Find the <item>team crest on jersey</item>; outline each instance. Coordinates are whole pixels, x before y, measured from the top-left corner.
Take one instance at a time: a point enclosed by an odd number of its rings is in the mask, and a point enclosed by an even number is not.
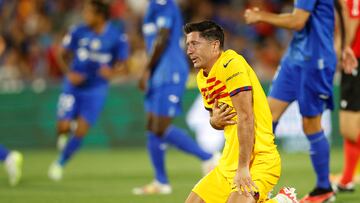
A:
[[[98,39],[93,39],[91,42],[90,47],[92,50],[96,50],[100,49],[101,45],[101,41]]]

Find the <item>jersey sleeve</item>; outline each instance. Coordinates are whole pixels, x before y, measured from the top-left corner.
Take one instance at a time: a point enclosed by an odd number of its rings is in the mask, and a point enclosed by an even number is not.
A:
[[[226,86],[227,89],[230,97],[231,97],[237,94],[242,91],[247,91],[252,90],[252,86],[248,71],[249,66],[245,60],[245,59],[240,56],[235,58],[230,58],[230,59],[224,62],[223,67],[221,67],[222,71],[220,79]]]
[[[360,1],[358,0],[347,0],[346,3],[347,4],[350,15],[349,14],[350,18],[352,18],[359,19],[360,17]]]
[[[77,44],[78,38],[78,28],[74,27],[64,36],[62,43],[62,44],[64,48],[69,50],[74,51],[77,49],[78,43]]]
[[[126,60],[129,56],[129,46],[127,34],[123,33],[119,36],[119,38],[117,46],[117,59],[121,61],[122,61]]]
[[[318,0],[296,0],[295,3],[295,8],[297,8],[305,10],[311,12],[314,10],[315,5],[317,1]]]

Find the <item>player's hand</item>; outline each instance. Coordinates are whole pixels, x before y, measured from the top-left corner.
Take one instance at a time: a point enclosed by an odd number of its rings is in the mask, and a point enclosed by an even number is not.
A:
[[[99,75],[103,78],[107,80],[110,80],[112,78],[113,74],[113,69],[110,67],[106,65],[102,65],[104,66],[101,66],[98,72]]]
[[[145,91],[147,88],[147,83],[149,79],[150,75],[150,72],[147,70],[145,70],[141,76],[138,83],[138,86],[140,90]]]
[[[230,112],[234,109],[232,107],[224,103],[223,102],[220,106],[218,103],[218,102],[216,98],[212,109],[212,114],[210,118],[210,124],[216,129],[224,129],[225,126],[232,125],[236,124],[237,122],[231,119],[234,118],[236,116],[236,112]]]
[[[79,85],[84,82],[85,78],[82,74],[72,71],[71,71],[67,73],[67,77],[71,84],[76,86]]]
[[[347,47],[343,50],[342,54],[342,58],[341,63],[343,69],[345,73],[350,74],[355,70],[358,66],[359,65],[356,57],[353,51],[350,47]]]
[[[242,167],[237,169],[234,179],[234,184],[238,189],[238,193],[241,195],[250,196],[250,195],[254,196],[255,192],[258,191],[258,188],[252,180],[250,174],[249,167]]]
[[[260,21],[261,17],[261,12],[259,8],[257,7],[253,7],[255,8],[247,9],[246,8],[244,15],[245,21],[247,24],[251,24],[258,23]]]

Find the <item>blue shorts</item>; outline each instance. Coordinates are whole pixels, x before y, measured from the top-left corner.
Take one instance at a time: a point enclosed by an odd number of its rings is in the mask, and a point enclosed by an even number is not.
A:
[[[167,85],[163,85],[159,87],[150,87],[145,97],[145,110],[158,116],[173,117],[177,116],[182,113],[181,100],[185,90],[185,81],[184,83],[172,84]]]
[[[275,74],[269,96],[290,103],[296,100],[298,100],[300,112],[302,116],[311,117],[319,115],[326,109],[333,109],[334,105],[333,100],[333,79],[335,71],[335,64],[327,64],[325,59],[314,62],[294,61],[288,58],[284,58],[281,62],[278,72]]]
[[[103,108],[107,94],[107,91],[101,91],[95,90],[97,91],[81,91],[83,92],[65,91],[60,94],[58,102],[57,111],[58,120],[73,120],[80,116],[86,120],[90,126],[94,125]]]

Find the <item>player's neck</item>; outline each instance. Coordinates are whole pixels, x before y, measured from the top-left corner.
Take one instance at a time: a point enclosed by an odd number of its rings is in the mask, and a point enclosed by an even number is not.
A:
[[[206,67],[203,71],[205,76],[207,76],[210,72],[212,68],[217,61],[220,57],[222,53],[223,52],[219,52],[215,54],[214,55],[216,56],[209,60],[209,61]]]
[[[106,21],[101,21],[103,22],[100,22],[94,25],[92,28],[95,33],[100,34],[104,32],[106,24]]]

